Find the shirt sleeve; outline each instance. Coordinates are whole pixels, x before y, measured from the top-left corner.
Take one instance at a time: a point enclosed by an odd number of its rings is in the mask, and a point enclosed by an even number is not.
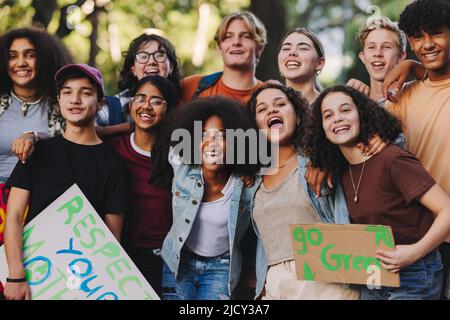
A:
[[[404,152],[393,159],[390,166],[390,172],[392,181],[396,186],[408,203],[416,200],[435,185],[435,181],[422,165],[418,159],[417,159],[411,154]]]
[[[24,164],[20,161],[18,161],[6,184],[7,186],[11,187],[15,187],[26,190],[31,191],[32,189],[33,176],[32,175],[32,157]]]

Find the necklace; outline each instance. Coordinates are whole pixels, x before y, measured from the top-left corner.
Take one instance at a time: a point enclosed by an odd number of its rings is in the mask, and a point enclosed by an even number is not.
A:
[[[364,170],[366,159],[363,163],[362,169],[361,172],[358,183],[356,189],[355,186],[354,180],[353,178],[351,165],[349,165],[349,168],[351,180],[355,195],[354,200],[355,203],[358,202],[358,194],[362,178]]]

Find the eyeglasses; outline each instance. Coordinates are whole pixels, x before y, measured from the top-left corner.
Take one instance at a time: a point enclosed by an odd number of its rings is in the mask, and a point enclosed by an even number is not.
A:
[[[142,107],[148,103],[154,108],[158,108],[163,106],[167,104],[167,102],[163,99],[159,97],[151,96],[153,97],[148,98],[144,95],[137,95],[131,98],[131,99],[134,104],[138,107]]]
[[[154,60],[159,63],[162,63],[166,61],[168,57],[167,56],[166,52],[162,50],[159,50],[152,53],[149,53],[145,51],[141,51],[136,54],[135,57],[136,62],[143,64],[147,63],[150,59],[151,56],[153,56]]]

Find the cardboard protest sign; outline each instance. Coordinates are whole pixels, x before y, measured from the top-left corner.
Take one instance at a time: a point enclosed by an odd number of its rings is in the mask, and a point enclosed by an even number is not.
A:
[[[298,280],[311,280],[340,283],[347,283],[382,286],[400,287],[399,275],[387,271],[381,267],[379,260],[375,258],[377,249],[386,250],[394,250],[395,246],[391,228],[386,226],[372,225],[359,225],[355,224],[349,225],[325,224],[296,224],[290,226],[291,238],[293,245]]]
[[[24,228],[23,237],[24,241],[23,248],[24,264],[33,299],[40,300],[71,300],[75,299],[86,300],[121,300],[130,299],[149,300],[160,299],[108,229],[77,185],[74,184]],[[5,284],[8,269],[3,246],[0,250],[0,280]]]

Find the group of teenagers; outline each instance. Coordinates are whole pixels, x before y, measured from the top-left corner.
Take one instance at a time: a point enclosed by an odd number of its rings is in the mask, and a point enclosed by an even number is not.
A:
[[[5,299],[32,299],[25,273],[22,251],[22,228],[75,182],[159,296],[167,300],[290,299],[437,299],[449,297],[450,219],[450,146],[449,142],[450,96],[450,2],[446,0],[415,0],[404,8],[397,24],[385,17],[371,18],[361,27],[358,35],[361,45],[360,58],[370,76],[370,87],[355,79],[323,90],[317,79],[327,60],[319,38],[307,28],[295,28],[285,35],[279,47],[277,61],[284,84],[271,80],[263,82],[254,77],[256,66],[267,41],[265,26],[250,12],[231,13],[221,21],[214,38],[223,61],[223,71],[206,76],[196,75],[182,79],[176,51],[168,39],[152,34],[143,34],[133,40],[126,52],[119,83],[120,94],[106,97],[101,72],[92,66],[73,62],[68,50],[51,34],[31,28],[13,29],[0,37],[0,182],[8,194],[4,241],[9,273],[3,292]],[[396,246],[394,251],[377,250],[376,256],[383,268],[400,275],[400,287],[372,287],[297,279],[289,224],[325,223],[386,225],[392,227]],[[251,152],[249,140],[241,147],[226,140],[226,130],[263,130],[268,144],[278,145],[270,169],[259,163],[228,161],[227,153]],[[189,133],[192,152],[180,151],[173,133],[181,128]],[[407,41],[418,60],[405,60]],[[194,133],[199,122],[203,131],[199,140]],[[404,84],[409,75],[417,80]],[[193,160],[196,153],[200,155],[200,164]]]

